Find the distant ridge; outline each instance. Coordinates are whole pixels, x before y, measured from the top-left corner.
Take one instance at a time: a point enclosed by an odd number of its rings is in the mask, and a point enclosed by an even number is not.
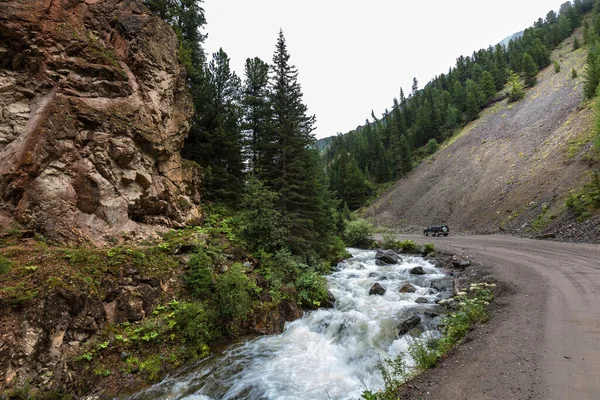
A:
[[[515,33],[507,37],[498,43],[504,46],[508,46],[509,42],[512,40],[517,39],[523,36],[524,32],[525,31],[522,31]]]

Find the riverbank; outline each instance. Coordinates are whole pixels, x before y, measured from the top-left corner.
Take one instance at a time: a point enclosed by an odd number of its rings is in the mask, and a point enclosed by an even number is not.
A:
[[[471,261],[472,265],[464,273],[495,277],[499,290],[490,308],[491,319],[487,324],[476,327],[466,336],[465,340],[434,368],[425,372],[406,384],[401,394],[401,399],[551,399],[600,399],[600,385],[597,380],[597,372],[600,368],[600,343],[598,334],[600,313],[597,308],[600,283],[600,246],[542,241],[495,235],[491,236],[451,236],[447,238],[430,238],[438,251],[455,254]],[[419,236],[399,235],[398,239],[424,240]]]

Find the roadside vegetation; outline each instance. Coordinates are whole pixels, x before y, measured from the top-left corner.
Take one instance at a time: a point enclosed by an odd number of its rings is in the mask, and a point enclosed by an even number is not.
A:
[[[385,386],[382,390],[375,392],[369,390],[363,391],[362,398],[366,400],[398,400],[398,391],[406,382],[423,371],[434,367],[441,358],[445,357],[452,348],[461,342],[474,325],[487,322],[489,318],[486,308],[494,298],[493,291],[495,284],[477,283],[471,285],[468,291],[460,292],[454,297],[440,303],[445,305],[452,311],[447,314],[443,323],[442,337],[437,339],[427,338],[415,338],[409,346],[408,354],[414,362],[414,367],[408,367],[405,361],[407,355],[402,353],[394,358],[387,358],[381,361],[378,367],[382,375]]]

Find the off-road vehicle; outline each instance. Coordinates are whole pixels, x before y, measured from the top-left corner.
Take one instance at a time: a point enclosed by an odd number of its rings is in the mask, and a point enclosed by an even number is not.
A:
[[[428,236],[431,232],[432,236],[438,236],[442,235],[444,236],[448,236],[449,232],[449,227],[446,225],[432,225],[424,229],[424,236]]]

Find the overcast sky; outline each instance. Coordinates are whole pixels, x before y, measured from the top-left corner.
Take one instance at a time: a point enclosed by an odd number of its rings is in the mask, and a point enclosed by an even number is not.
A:
[[[551,10],[557,10],[565,0],[505,0],[501,1],[457,0],[404,1],[399,0],[223,0],[204,0],[203,5],[207,17],[205,50],[210,56],[221,47],[230,56],[232,69],[243,79],[245,60],[250,57],[258,57],[271,64],[279,28],[283,29],[292,63],[299,69],[299,78],[309,112],[317,116],[316,137],[321,138],[352,130],[369,118],[372,108],[378,117],[392,105],[393,98],[399,96],[400,86],[408,95],[414,76],[419,80],[420,88],[436,75],[446,72],[459,55],[471,55],[473,51],[495,44],[513,33],[523,30]]]

